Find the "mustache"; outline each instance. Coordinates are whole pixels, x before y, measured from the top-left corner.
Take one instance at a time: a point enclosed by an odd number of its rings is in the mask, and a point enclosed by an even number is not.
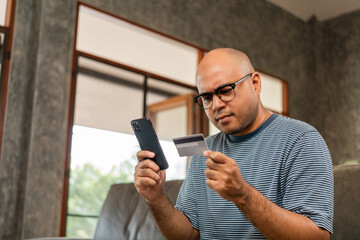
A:
[[[214,118],[217,120],[219,117],[220,116],[232,115],[234,113],[227,111],[221,110],[219,111],[214,113]]]

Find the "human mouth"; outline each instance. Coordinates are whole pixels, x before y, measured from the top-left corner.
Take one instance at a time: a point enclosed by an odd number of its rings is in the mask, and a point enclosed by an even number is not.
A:
[[[223,114],[218,116],[217,115],[216,120],[220,123],[224,123],[229,121],[231,116],[233,115],[229,114]]]

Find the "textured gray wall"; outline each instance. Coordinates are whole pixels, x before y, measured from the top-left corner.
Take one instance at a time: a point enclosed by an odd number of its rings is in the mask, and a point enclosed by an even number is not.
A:
[[[33,104],[31,122],[31,132],[29,140],[29,147],[27,181],[25,195],[23,237],[34,237],[34,225],[37,226],[36,232],[41,236],[54,236],[54,229],[59,228],[59,209],[61,209],[62,191],[64,171],[66,136],[71,70],[74,29],[74,19],[75,11],[72,3],[68,1],[54,1],[42,0],[41,18],[38,42],[37,60],[34,66],[36,70],[35,76]],[[33,198],[30,196],[38,196]]]
[[[17,0],[14,33],[14,39],[12,51],[10,76],[3,139],[0,173],[0,239],[19,239],[40,236],[55,236],[59,234],[60,215],[64,166],[66,137],[66,130],[71,72],[71,66],[74,29],[75,3],[71,1],[65,1]]]
[[[4,127],[0,171],[0,235],[1,239],[19,239],[21,235],[22,225],[22,217],[24,213],[25,191],[27,176],[28,164],[29,144],[31,128],[30,129],[31,122],[34,92],[35,68],[34,64],[37,60],[38,39],[40,16],[40,4],[36,4],[36,1],[27,1],[17,8],[16,24],[14,31],[14,38],[13,47],[11,55],[11,70],[8,91],[7,107]]]
[[[317,64],[321,69],[319,79],[314,79],[313,89],[317,89],[318,91],[315,108],[313,113],[311,122],[321,131],[329,146],[335,164],[341,164],[347,161],[355,160],[360,161],[360,11],[327,21],[321,24],[321,30],[322,34],[319,39],[321,52]]]
[[[87,3],[156,30],[207,49],[219,47],[233,47],[245,51],[251,58],[256,68],[289,81],[290,100],[290,116],[306,121],[317,127],[328,143],[336,165],[350,159],[359,159],[360,114],[359,109],[359,69],[360,12],[352,14],[321,23],[313,19],[309,23],[305,23],[264,0],[181,0],[86,0]],[[58,235],[60,222],[60,208],[65,155],[66,128],[71,72],[72,45],[74,40],[74,33],[76,4],[76,0],[17,0],[11,67],[0,167],[0,239],[17,239]]]

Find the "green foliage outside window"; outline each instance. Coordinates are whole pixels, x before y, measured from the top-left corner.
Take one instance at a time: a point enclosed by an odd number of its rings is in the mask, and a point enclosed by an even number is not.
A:
[[[105,173],[95,167],[90,163],[85,164],[71,169],[69,187],[68,214],[72,214],[67,217],[67,236],[74,237],[92,237],[95,230],[97,219],[91,216],[99,216],[101,209],[111,185],[116,183],[125,182],[133,182],[133,175],[134,167],[137,161],[135,155],[130,160],[121,162],[118,166],[113,166],[110,171]],[[90,216],[88,217],[76,216],[81,215]]]

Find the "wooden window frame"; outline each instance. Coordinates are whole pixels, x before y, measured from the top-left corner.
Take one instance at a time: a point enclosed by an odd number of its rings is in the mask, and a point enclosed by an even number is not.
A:
[[[70,96],[68,117],[67,124],[67,139],[64,170],[63,188],[61,212],[60,231],[59,236],[66,236],[66,230],[67,208],[69,190],[70,168],[71,141],[72,135],[72,128],[74,119],[76,84],[76,79],[78,71],[78,60],[79,56],[84,57],[120,68],[142,74],[144,76],[165,82],[192,89],[197,90],[196,86],[192,86],[178,81],[172,80],[168,78],[126,65],[84,52],[76,50],[79,12],[81,5],[108,15],[136,26],[149,31],[184,44],[191,47],[198,49],[198,61],[200,61],[206,51],[206,50],[178,39],[141,25],[128,20],[85,3],[78,1],[77,4],[74,33],[73,55],[72,66],[72,74],[70,88]],[[145,109],[143,113],[145,116]]]
[[[0,81],[0,139],[0,156],[1,154],[2,146],[2,142],[4,123],[4,117],[6,109],[6,104],[8,85],[9,77],[10,73],[10,69],[11,51],[13,39],[13,31],[14,27],[15,15],[16,0],[7,0],[5,20],[4,26],[0,26],[1,31],[5,33],[4,50],[4,56],[2,65],[1,70],[1,78],[4,77]],[[1,164],[1,158],[0,161]]]
[[[283,111],[282,112],[278,112],[271,109],[265,108],[268,110],[272,112],[286,116],[289,116],[289,97],[288,86],[288,82],[285,80],[274,75],[258,69],[255,69],[255,71],[259,72],[260,76],[262,73],[281,81],[282,87],[282,107]]]

